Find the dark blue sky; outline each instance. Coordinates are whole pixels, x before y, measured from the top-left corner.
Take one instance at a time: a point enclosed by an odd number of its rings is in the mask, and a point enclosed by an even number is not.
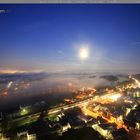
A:
[[[120,72],[127,71],[139,71],[140,69],[140,5],[119,5],[117,4],[111,5],[106,4],[102,5],[96,4],[92,5],[86,4],[68,4],[70,5],[60,4],[37,4],[17,5],[13,4],[9,5],[4,5],[0,4],[0,10],[6,10],[6,12],[0,12],[0,70],[38,71],[76,71],[80,70],[107,71],[116,71]],[[90,54],[88,59],[84,61],[79,60],[78,55],[79,48],[84,45],[88,45],[90,49]]]

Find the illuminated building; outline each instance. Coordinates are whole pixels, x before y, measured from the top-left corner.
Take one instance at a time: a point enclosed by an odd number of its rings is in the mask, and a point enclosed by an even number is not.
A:
[[[135,129],[140,130],[140,123],[137,122],[135,128]]]
[[[98,125],[99,124],[96,124],[92,125],[92,128],[96,131],[97,131],[104,137],[108,140],[113,140],[114,139],[113,136],[109,130],[105,130]]]
[[[22,132],[17,132],[17,136],[18,140],[24,140],[22,139],[31,140],[36,140],[36,134],[29,134],[28,131],[24,131]]]
[[[10,140],[10,138],[5,136],[3,133],[0,133],[0,140]]]
[[[71,126],[68,122],[66,125],[62,126],[62,132],[66,132],[67,130],[71,128]]]

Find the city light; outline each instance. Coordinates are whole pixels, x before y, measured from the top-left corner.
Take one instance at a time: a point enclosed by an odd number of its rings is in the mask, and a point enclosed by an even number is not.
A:
[[[111,95],[110,98],[111,99],[115,101],[119,100],[117,99],[121,97],[121,94],[113,94],[115,95]]]
[[[0,140],[140,140],[140,54],[140,18],[137,17],[140,15],[140,5],[132,4],[127,5],[113,4],[100,4],[100,1],[95,4],[85,4],[85,1],[77,2],[73,0],[74,4],[37,4],[35,5],[26,3],[22,5],[18,4],[0,4],[0,71]],[[46,0],[39,0],[39,3],[44,3]],[[11,2],[13,0],[1,0]]]
[[[72,97],[68,97],[63,99],[63,103],[54,106],[47,110],[48,114],[47,112],[44,117],[55,123],[56,121],[61,127],[61,128],[55,131],[63,133],[69,130],[67,129],[71,129],[71,123],[69,127],[67,125],[63,126],[60,122],[61,118],[65,118],[67,113],[71,112],[71,110],[79,109],[81,110],[73,114],[74,116],[74,121],[76,117],[77,119],[78,117],[78,121],[81,121],[87,124],[96,131],[97,131],[106,139],[114,139],[112,131],[116,132],[120,129],[124,129],[126,133],[130,134],[131,130],[129,126],[130,125],[125,122],[127,118],[128,117],[129,117],[133,110],[136,110],[138,106],[138,102],[135,102],[135,98],[131,98],[127,92],[130,89],[132,94],[134,88],[134,92],[135,90],[134,95],[139,93],[136,89],[135,87],[137,87],[139,81],[136,79],[131,81],[133,82],[130,82],[125,85],[121,85],[121,84],[117,86],[112,88],[106,87],[101,90],[98,88],[82,86],[74,92]],[[40,112],[33,112],[34,108],[38,104],[31,106],[20,106],[20,109],[18,113],[12,115],[18,115],[12,120],[16,121],[22,126],[26,124],[32,123],[36,121],[39,117],[40,116]],[[29,82],[25,82],[24,80],[18,84],[13,81],[13,82],[9,81],[6,85],[6,89],[2,93],[7,96],[2,96],[6,98],[12,89],[24,87],[30,87],[31,83]],[[135,122],[134,130],[139,130],[139,123]],[[66,84],[68,87],[72,87],[73,85],[70,81]],[[53,128],[54,126],[50,122],[49,127]],[[102,127],[107,124],[107,128]],[[112,130],[109,129],[112,128]],[[69,123],[68,121],[67,124]]]
[[[21,108],[20,111],[20,115],[25,115],[29,113],[29,108]]]

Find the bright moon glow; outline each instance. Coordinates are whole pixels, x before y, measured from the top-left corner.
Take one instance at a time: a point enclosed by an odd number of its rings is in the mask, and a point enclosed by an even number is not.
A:
[[[89,48],[87,47],[82,47],[81,49],[80,47],[79,54],[79,58],[82,60],[84,60],[88,58],[89,56]]]

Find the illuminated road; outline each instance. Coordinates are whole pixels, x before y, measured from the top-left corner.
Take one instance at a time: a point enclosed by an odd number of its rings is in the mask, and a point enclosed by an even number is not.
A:
[[[67,110],[71,108],[78,107],[82,108],[81,109],[85,106],[86,106],[91,102],[92,102],[96,101],[100,99],[100,96],[95,96],[95,95],[87,99],[81,101],[77,101],[77,102],[71,104],[65,105],[58,107],[53,108],[45,111],[48,112],[46,115],[51,115],[61,112],[63,110]],[[37,112],[39,113],[36,113],[24,116],[20,116],[19,118],[12,119],[10,122],[10,124],[19,124],[19,126],[22,126],[24,124],[30,123],[37,120],[39,117],[41,113],[42,112]],[[108,97],[105,95],[101,96],[104,97]],[[97,114],[91,113],[94,114],[94,118]],[[108,95],[111,97],[109,93]]]
[[[78,102],[67,105],[65,105],[58,107],[47,110],[49,111],[45,110],[49,113],[47,114],[45,115],[51,115],[61,112],[63,110],[67,110],[71,108],[78,107],[80,107],[82,109],[86,106],[91,102],[93,102],[99,100],[100,96],[93,96],[89,98],[82,101],[78,101]],[[14,119],[10,122],[14,123],[18,122],[20,123],[16,123],[22,125],[25,123],[29,123],[37,120],[39,117],[41,113],[42,112],[39,112],[37,113],[25,116],[20,116],[22,117]],[[101,115],[98,115],[100,114],[96,115],[98,114],[90,111],[91,110],[86,110],[88,115],[89,113],[92,117],[96,118]],[[106,95],[102,96],[105,97],[106,97]]]
[[[10,127],[14,125],[15,126],[20,126],[31,123],[35,121],[37,121],[40,116],[41,112],[37,112],[39,113],[36,113],[24,116],[19,116],[21,117],[10,120],[8,124],[9,124],[7,128],[8,129],[12,128]],[[72,104],[61,106],[62,107],[58,107],[51,109],[47,110],[49,111],[45,110],[49,113],[45,115],[50,115],[55,114],[61,112],[62,108],[64,110],[69,110],[67,109],[73,108],[77,106],[87,105],[85,104],[87,103],[92,100],[93,100],[93,97],[90,98],[82,101],[80,101]]]
[[[134,80],[138,88],[139,87],[140,89],[140,81],[130,75],[129,74],[129,79],[130,79]]]
[[[136,79],[132,77],[132,78],[135,82],[140,89],[140,82]]]
[[[48,110],[48,114],[51,115],[49,114],[54,114],[60,112],[62,110],[68,110],[68,109],[76,107],[85,105],[94,99],[93,98],[93,97],[86,99],[82,101],[78,101],[78,102],[67,105],[66,105],[59,107]]]

